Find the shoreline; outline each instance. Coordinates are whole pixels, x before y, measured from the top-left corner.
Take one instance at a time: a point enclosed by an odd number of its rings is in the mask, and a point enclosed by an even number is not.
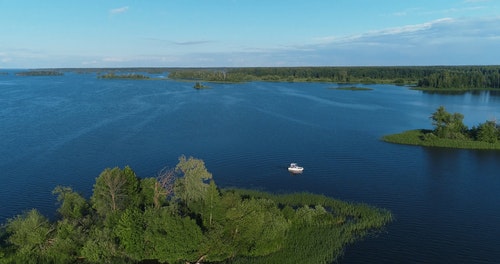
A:
[[[425,136],[430,134],[431,130],[423,129],[416,129],[414,130],[408,130],[400,133],[385,135],[381,138],[382,141],[390,143],[406,145],[410,145],[426,147],[454,148],[457,149],[482,150],[500,150],[500,142],[494,143],[490,143],[482,141],[466,140],[451,139],[447,139]]]

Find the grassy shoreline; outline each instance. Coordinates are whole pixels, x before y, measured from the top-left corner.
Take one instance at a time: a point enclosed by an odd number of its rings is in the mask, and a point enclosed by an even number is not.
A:
[[[430,147],[454,148],[461,149],[484,150],[500,150],[500,142],[494,143],[490,143],[482,141],[468,140],[470,139],[464,140],[441,138],[429,136],[431,134],[431,130],[421,129],[414,130],[410,130],[395,134],[386,135],[382,137],[382,140],[389,143]]]

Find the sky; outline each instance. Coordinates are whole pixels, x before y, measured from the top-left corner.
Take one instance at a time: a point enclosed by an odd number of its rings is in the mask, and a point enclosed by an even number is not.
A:
[[[402,66],[425,65],[500,65],[500,0],[420,0],[416,1],[394,0],[170,0],[127,1],[111,0],[0,0],[0,68],[82,68],[105,67],[222,67],[339,66]]]

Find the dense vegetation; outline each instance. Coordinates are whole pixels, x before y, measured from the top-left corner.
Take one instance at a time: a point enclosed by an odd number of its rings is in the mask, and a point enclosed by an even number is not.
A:
[[[251,68],[197,69],[173,69],[168,76],[175,79],[189,79],[220,82],[239,82],[260,80],[269,81],[286,81],[293,82],[310,81],[344,83],[389,83],[403,85],[413,85],[423,89],[453,89],[457,90],[464,89],[500,89],[500,66],[415,66],[395,67],[273,67]]]
[[[194,86],[193,87],[193,88],[198,89],[205,89],[210,87],[206,86],[200,82],[196,82]]]
[[[260,67],[238,68],[156,68],[152,67],[136,68],[120,68],[58,69],[30,71],[26,74],[47,73],[59,73],[67,71],[76,71],[80,73],[93,72],[102,73],[127,72],[133,75],[137,72],[144,72],[153,74],[170,73],[168,78],[216,82],[277,81],[284,82],[323,82],[346,83],[384,83],[402,85],[410,85],[418,89],[438,91],[459,91],[479,89],[500,90],[500,65],[491,65],[489,66],[404,66],[328,67]],[[127,78],[127,74],[123,75],[111,75],[107,77],[115,78],[123,77]],[[131,79],[142,79],[143,76],[137,76]]]
[[[17,76],[59,76],[63,75],[63,73],[59,71],[51,70],[32,70],[28,71],[20,72],[16,73]]]
[[[427,146],[475,149],[495,149],[500,150],[500,128],[495,121],[487,121],[469,129],[463,122],[464,115],[457,113],[448,113],[442,105],[432,115],[431,117],[434,130],[426,130],[424,129],[407,131],[402,133],[384,136],[383,140],[389,142],[403,144]]]
[[[34,209],[10,219],[0,230],[0,263],[129,263],[143,261],[168,263],[217,262],[248,263],[328,263],[339,257],[345,245],[381,228],[391,220],[391,214],[387,211],[360,204],[346,203],[319,195],[305,194],[276,195],[248,190],[219,190],[202,160],[181,156],[175,169],[162,171],[157,178],[139,179],[129,167],[106,169],[96,179],[91,198],[87,200],[69,187],[57,186],[53,192],[60,204],[58,221],[52,222]]]
[[[142,74],[132,73],[121,74],[117,74],[113,72],[109,72],[111,73],[102,74],[98,75],[98,78],[103,79],[126,79],[141,80],[145,80],[150,79],[150,77]]]

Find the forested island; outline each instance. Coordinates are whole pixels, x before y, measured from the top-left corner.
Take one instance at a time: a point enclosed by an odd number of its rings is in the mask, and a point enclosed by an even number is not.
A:
[[[98,78],[103,79],[120,79],[139,80],[147,80],[151,79],[150,77],[142,74],[133,73],[117,74],[113,72],[109,72],[111,73],[101,74],[100,75],[99,73]]]
[[[432,130],[421,129],[406,131],[402,133],[384,136],[382,140],[393,143],[437,147],[460,148],[467,149],[487,149],[500,150],[500,126],[494,121],[487,121],[469,129],[463,122],[464,115],[457,113],[451,113],[447,112],[444,106],[440,106],[431,116],[432,122],[434,129]]]
[[[200,82],[196,82],[193,87],[193,88],[198,89],[205,89],[209,88],[209,87],[205,85]]]
[[[330,263],[340,257],[345,246],[379,230],[392,220],[391,212],[362,204],[347,203],[320,195],[304,193],[282,195],[246,190],[218,188],[203,161],[192,157],[181,156],[175,169],[162,171],[156,177],[140,179],[130,167],[105,169],[96,179],[90,199],[86,199],[80,194],[69,187],[57,186],[53,192],[59,201],[58,218],[52,221],[33,209],[8,220],[0,229],[0,263],[133,263],[137,262],[160,263],[281,263]]]
[[[268,67],[211,69],[207,68],[189,69],[172,69],[168,78],[179,79],[199,80],[217,82],[274,81],[297,82],[323,82],[346,83],[383,83],[401,85],[408,85],[418,89],[441,90],[499,89],[500,91],[500,66],[386,66],[382,67]]]
[[[32,70],[28,71],[25,71],[16,73],[17,76],[61,76],[64,74],[60,71],[52,70]]]

